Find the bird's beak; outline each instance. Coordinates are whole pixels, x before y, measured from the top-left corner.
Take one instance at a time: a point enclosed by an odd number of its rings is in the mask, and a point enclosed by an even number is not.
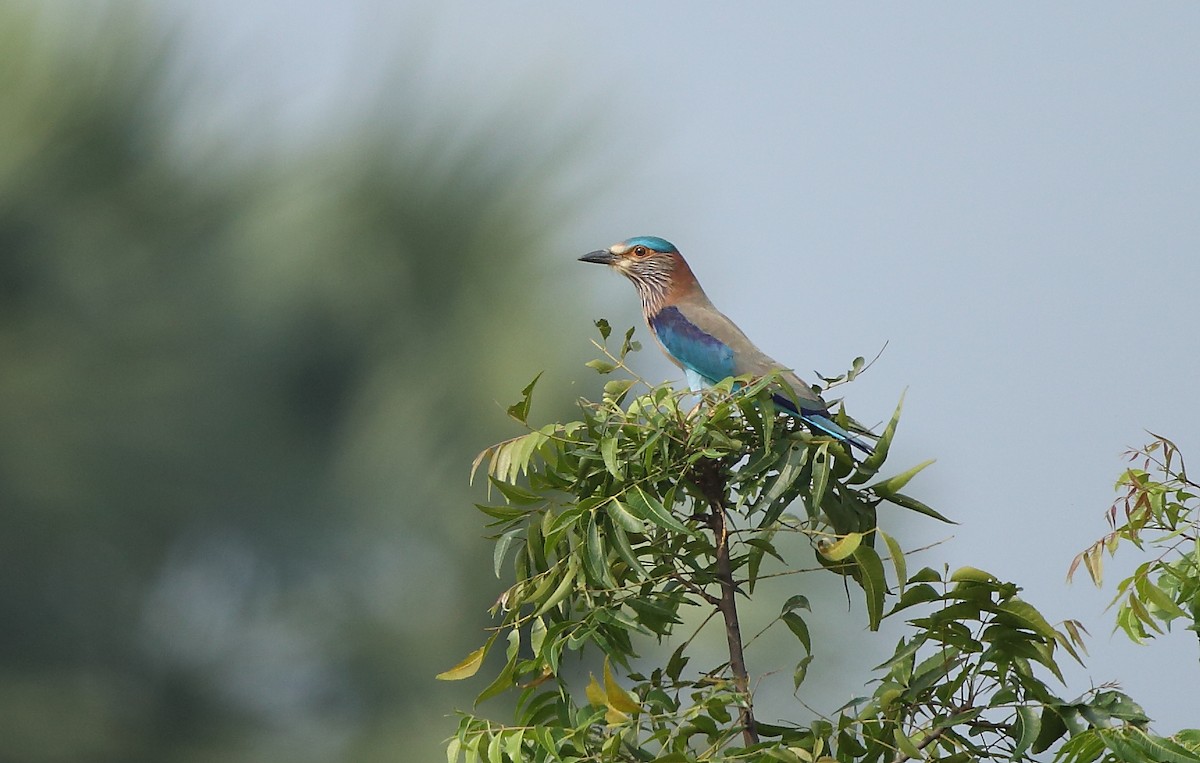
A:
[[[612,265],[617,258],[608,250],[597,250],[581,256],[579,261],[608,265]]]

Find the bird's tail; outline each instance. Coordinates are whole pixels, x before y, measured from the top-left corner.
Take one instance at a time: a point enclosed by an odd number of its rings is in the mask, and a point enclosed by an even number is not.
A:
[[[799,417],[810,429],[830,435],[835,439],[861,451],[867,455],[871,455],[874,451],[873,447],[852,434],[829,417],[825,411],[808,410],[796,404],[784,395],[777,394],[772,396],[775,402],[790,413]]]
[[[861,451],[866,455],[870,455],[874,452],[874,448],[848,432],[843,428],[826,416],[821,414],[803,413],[799,417],[811,428],[823,432],[848,445]]]

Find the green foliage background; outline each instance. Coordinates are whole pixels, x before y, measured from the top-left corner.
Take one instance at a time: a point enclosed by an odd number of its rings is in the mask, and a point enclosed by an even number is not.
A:
[[[482,622],[490,563],[469,511],[466,467],[480,443],[501,435],[504,417],[492,391],[517,387],[527,362],[552,370],[565,361],[553,331],[516,357],[511,339],[549,321],[554,290],[536,287],[564,210],[542,190],[567,167],[578,146],[570,137],[532,152],[514,130],[413,129],[413,123],[458,128],[459,114],[404,90],[402,72],[387,107],[286,158],[269,150],[270,139],[188,146],[176,120],[196,109],[187,73],[173,57],[172,41],[131,4],[57,10],[19,3],[0,6],[0,620],[0,761],[366,760],[427,759],[449,731],[448,708],[464,702],[465,690],[432,682],[434,667],[469,646]]]

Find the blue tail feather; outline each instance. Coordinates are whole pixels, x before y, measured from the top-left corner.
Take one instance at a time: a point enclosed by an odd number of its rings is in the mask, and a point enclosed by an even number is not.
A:
[[[810,410],[799,407],[784,395],[775,394],[772,399],[788,412],[799,417],[811,429],[827,434],[840,441],[869,455],[875,450],[870,445],[855,437],[828,417],[825,411]]]

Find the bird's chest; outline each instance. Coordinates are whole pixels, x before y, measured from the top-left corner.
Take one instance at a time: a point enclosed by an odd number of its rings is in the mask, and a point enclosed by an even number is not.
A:
[[[668,306],[647,319],[650,327],[665,350],[687,373],[689,385],[695,390],[704,385],[694,383],[701,380],[708,385],[735,373],[734,351],[726,344],[699,327],[677,308]]]

